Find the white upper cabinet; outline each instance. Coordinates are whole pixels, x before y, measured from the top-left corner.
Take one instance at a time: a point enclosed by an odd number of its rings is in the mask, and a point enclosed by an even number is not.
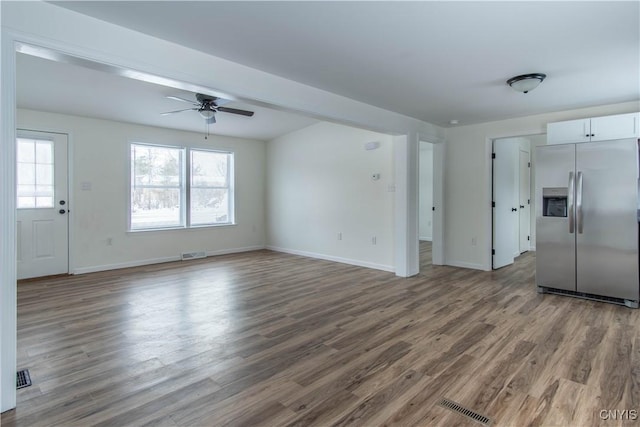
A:
[[[551,123],[547,124],[547,144],[581,143],[582,142],[611,140],[629,138],[640,137],[640,113],[625,114],[583,119]]]
[[[633,113],[629,114],[617,115],[593,118],[591,120],[591,141],[597,141],[621,139],[640,136],[639,131],[640,113]]]
[[[552,123],[547,124],[547,144],[553,144],[574,143],[587,142],[591,140],[590,135],[590,125],[591,119],[578,119],[580,120],[575,120]]]

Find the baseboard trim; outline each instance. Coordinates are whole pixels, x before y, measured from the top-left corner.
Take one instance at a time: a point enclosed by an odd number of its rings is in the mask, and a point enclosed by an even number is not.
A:
[[[487,271],[485,267],[482,264],[472,263],[461,261],[453,261],[447,260],[445,264],[446,265],[456,267],[471,269],[486,271]]]
[[[163,263],[168,262],[180,261],[181,257],[177,254],[176,256],[155,258],[119,263],[94,266],[77,268],[72,270],[71,274],[83,274],[127,268]],[[206,251],[207,257],[221,255],[253,251],[265,249],[265,245],[254,246],[237,248],[221,249],[223,250]]]
[[[395,273],[395,267],[391,266],[374,263],[346,258],[339,257],[318,253],[285,248],[267,245],[266,249],[278,252],[318,259],[335,262],[363,267]]]
[[[207,257],[212,256],[231,254],[238,253],[254,251],[266,249],[266,245],[258,245],[254,246],[236,248],[217,250],[211,251],[207,251]]]

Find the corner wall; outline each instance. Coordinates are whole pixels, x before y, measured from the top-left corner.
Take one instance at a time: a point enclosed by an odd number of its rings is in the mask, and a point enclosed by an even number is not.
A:
[[[210,255],[263,248],[265,244],[264,210],[265,142],[212,135],[206,141],[202,134],[96,119],[19,109],[17,113],[18,128],[68,133],[70,138],[70,235],[70,269],[72,273],[81,273],[167,261],[177,260],[182,252],[204,250]],[[129,151],[129,142],[138,142],[230,150],[235,153],[235,191],[236,225],[190,229],[136,232],[127,232],[127,214]],[[82,190],[82,183],[90,184],[91,191]]]
[[[275,250],[385,270],[394,272],[394,192],[389,191],[395,179],[392,137],[384,134],[324,122],[318,123],[267,142],[267,246]],[[373,150],[365,150],[364,143],[378,141],[381,147]],[[371,179],[374,173],[380,174],[380,180]]]

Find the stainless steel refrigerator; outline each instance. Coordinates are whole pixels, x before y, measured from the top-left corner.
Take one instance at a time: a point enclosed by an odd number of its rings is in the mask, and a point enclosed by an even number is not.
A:
[[[536,199],[536,282],[539,292],[557,293],[586,298],[618,303],[637,308],[640,298],[640,285],[638,261],[638,190],[639,186],[638,149],[638,140],[634,139],[543,146],[536,149],[535,195]]]

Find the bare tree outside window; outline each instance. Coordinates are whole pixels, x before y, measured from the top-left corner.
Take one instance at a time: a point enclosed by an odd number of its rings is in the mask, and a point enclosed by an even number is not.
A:
[[[131,168],[132,180],[131,203],[131,228],[136,229],[169,227],[176,227],[184,225],[181,213],[182,185],[182,175],[183,149],[145,145],[131,144]]]
[[[139,230],[229,224],[233,224],[233,153],[199,149],[189,149],[189,157],[185,156],[186,148],[131,143],[131,177],[130,230]],[[188,194],[188,206],[184,205]],[[188,180],[183,178],[188,171]]]
[[[230,222],[229,186],[230,154],[222,152],[191,150],[191,180],[190,201],[191,225],[197,225],[226,223]]]

